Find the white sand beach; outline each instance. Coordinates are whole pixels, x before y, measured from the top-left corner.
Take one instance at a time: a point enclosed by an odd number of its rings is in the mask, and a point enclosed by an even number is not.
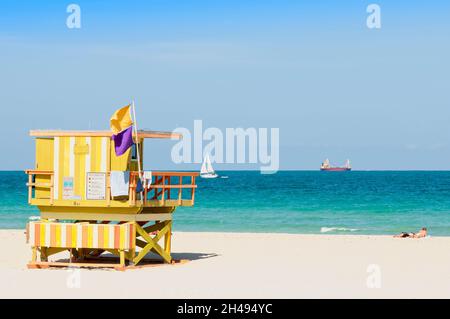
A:
[[[170,265],[128,270],[124,272],[99,269],[82,269],[76,272],[66,269],[27,269],[26,265],[30,258],[31,253],[22,230],[0,230],[0,242],[2,253],[0,257],[0,298],[224,298],[450,298],[450,237],[434,237],[422,239],[397,239],[387,236],[259,234],[221,233],[173,233],[173,258],[185,258],[191,261],[185,264]],[[71,283],[75,276],[80,279],[75,285]]]

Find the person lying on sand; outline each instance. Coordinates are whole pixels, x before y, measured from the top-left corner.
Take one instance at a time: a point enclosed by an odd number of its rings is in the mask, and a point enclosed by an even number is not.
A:
[[[418,233],[410,233],[402,232],[401,234],[393,236],[396,238],[423,238],[427,236],[427,228],[423,227]]]

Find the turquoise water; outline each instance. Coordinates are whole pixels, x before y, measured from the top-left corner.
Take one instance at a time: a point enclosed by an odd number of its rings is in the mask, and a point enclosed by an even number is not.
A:
[[[262,175],[256,171],[228,171],[219,173],[230,177],[226,179],[199,179],[195,206],[178,208],[174,217],[175,231],[277,232],[293,233],[362,234],[390,234],[402,231],[416,231],[423,226],[428,227],[430,234],[450,236],[450,172],[412,171],[362,171],[340,172],[300,171],[283,171],[273,175]],[[23,228],[29,216],[38,215],[37,208],[27,206],[26,175],[22,172],[0,172],[0,228]]]

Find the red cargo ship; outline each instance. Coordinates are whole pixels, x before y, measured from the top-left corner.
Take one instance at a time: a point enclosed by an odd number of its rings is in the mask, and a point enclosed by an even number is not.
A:
[[[351,169],[350,162],[348,159],[344,167],[337,167],[331,166],[329,161],[327,158],[322,164],[320,170],[323,171],[350,171]]]

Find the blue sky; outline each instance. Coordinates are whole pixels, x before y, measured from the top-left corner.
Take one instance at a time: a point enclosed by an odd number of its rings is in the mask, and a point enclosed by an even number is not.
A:
[[[335,1],[168,1],[0,1],[0,96],[2,115],[0,169],[25,169],[33,166],[34,157],[33,140],[27,135],[28,129],[107,129],[111,112],[135,98],[141,129],[170,130],[180,126],[191,128],[195,119],[202,119],[205,127],[280,128],[280,164],[282,169],[317,169],[325,157],[337,164],[350,157],[355,169],[450,169],[450,100],[449,85],[450,63],[450,3],[443,1],[348,1],[339,4]],[[176,165],[170,162],[171,141],[149,141],[146,146],[146,166],[151,169],[194,169],[199,165]],[[382,29],[377,30],[366,28],[366,6],[374,2],[381,6]],[[66,8],[72,2],[81,6],[81,29],[68,29]],[[259,165],[217,165],[219,169],[259,168]]]

